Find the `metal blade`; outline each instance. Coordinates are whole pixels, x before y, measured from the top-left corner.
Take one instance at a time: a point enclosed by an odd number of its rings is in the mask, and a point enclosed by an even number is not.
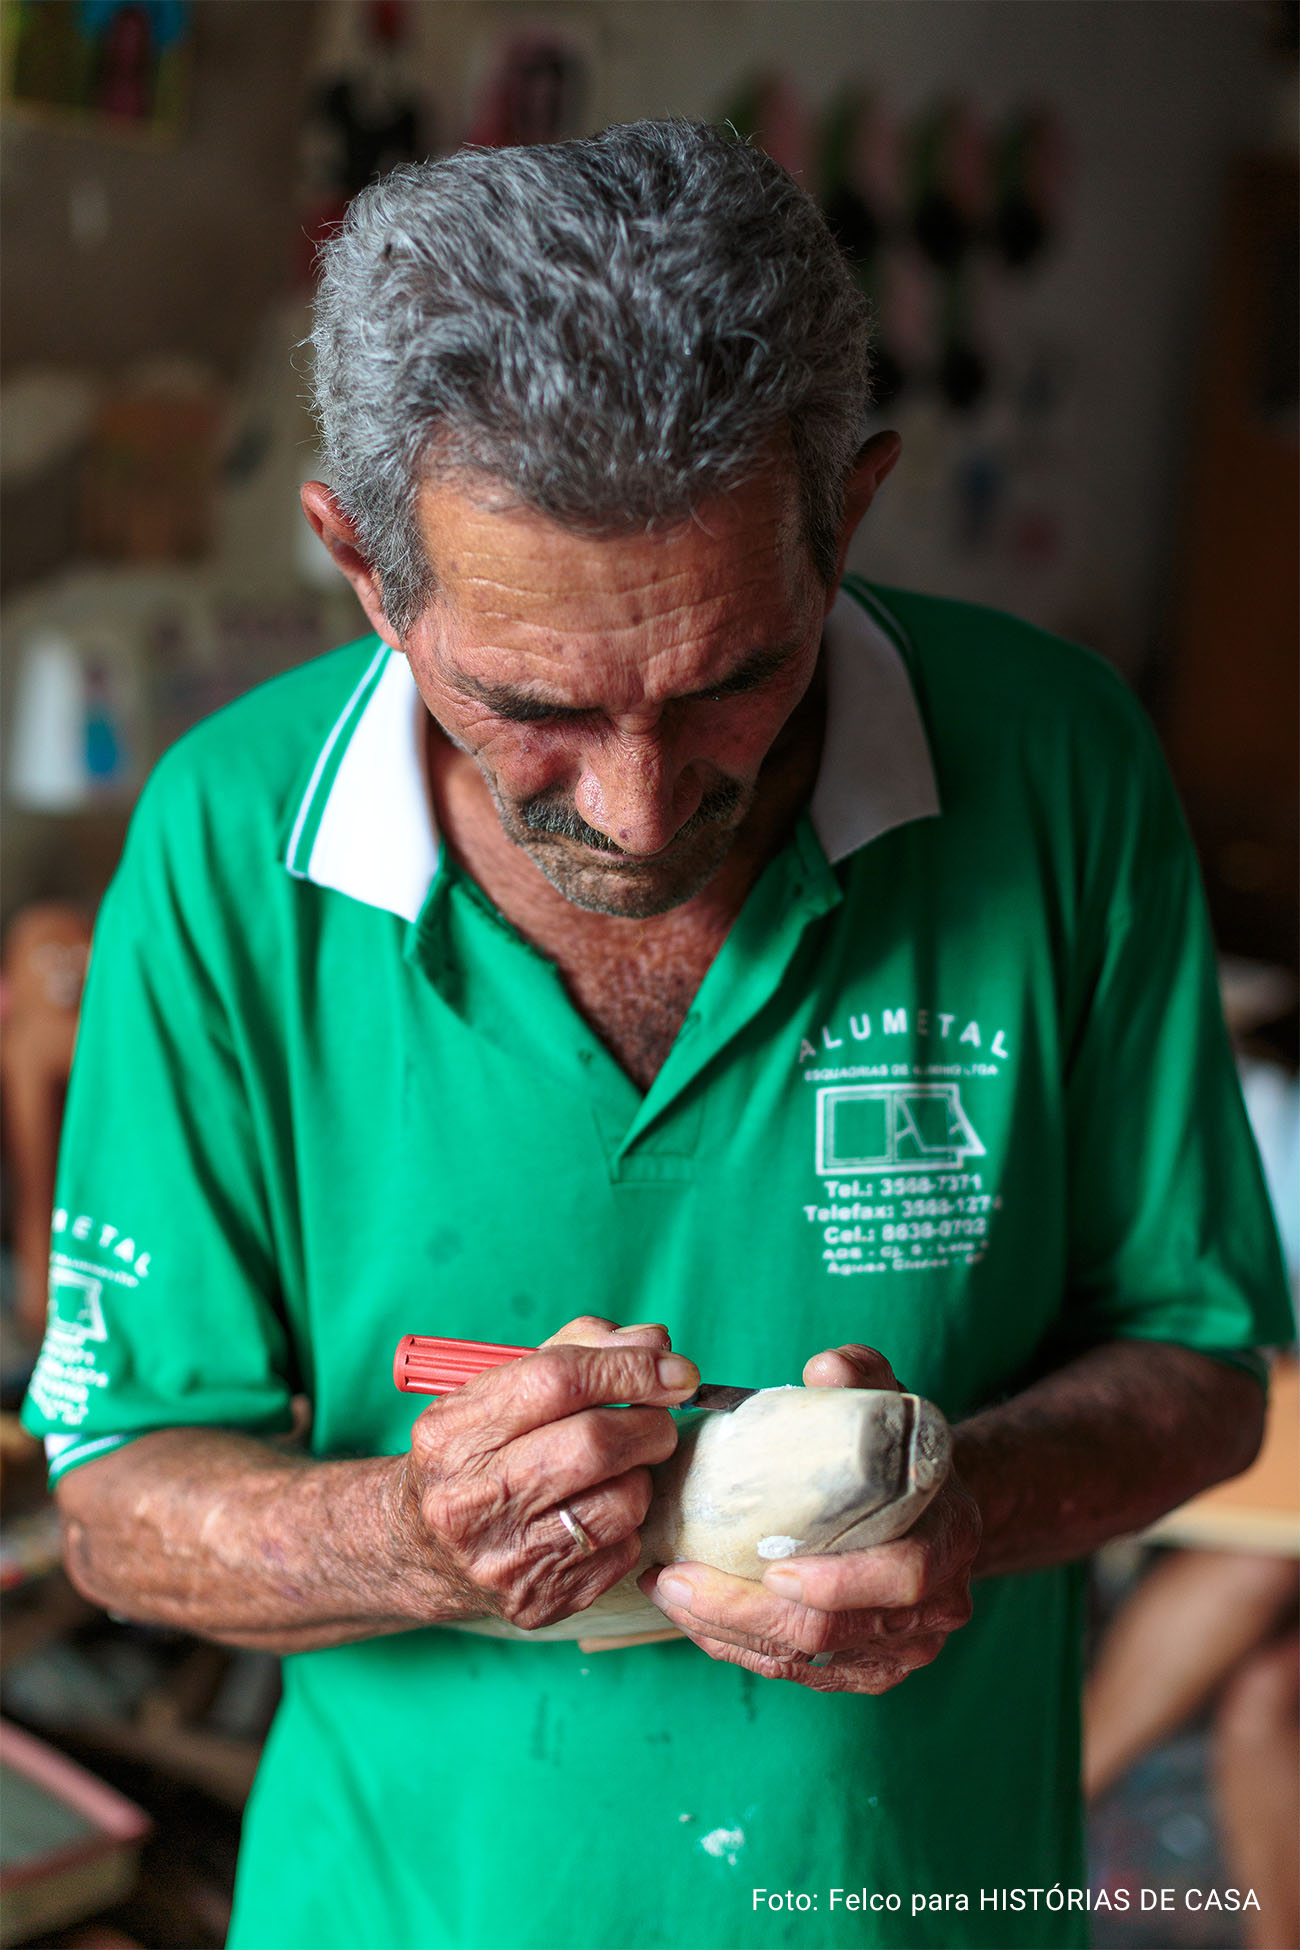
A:
[[[715,1384],[702,1383],[695,1392],[678,1406],[683,1409],[699,1408],[716,1411],[729,1412],[758,1392],[756,1389]]]

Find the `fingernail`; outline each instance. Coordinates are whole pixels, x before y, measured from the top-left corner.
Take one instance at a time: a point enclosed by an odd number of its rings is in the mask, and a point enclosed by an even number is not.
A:
[[[678,1354],[667,1354],[657,1359],[656,1372],[659,1384],[664,1390],[690,1392],[699,1384],[699,1374],[695,1364]]]
[[[783,1599],[801,1602],[803,1595],[803,1587],[801,1579],[793,1571],[783,1568],[773,1568],[764,1572],[762,1582],[767,1589]]]
[[[665,1573],[660,1575],[654,1588],[656,1594],[672,1605],[689,1608],[693,1601],[693,1588],[682,1578]]]
[[[654,1322],[623,1325],[615,1330],[616,1335],[630,1334],[635,1332],[656,1331],[667,1333],[667,1330],[663,1323]]]

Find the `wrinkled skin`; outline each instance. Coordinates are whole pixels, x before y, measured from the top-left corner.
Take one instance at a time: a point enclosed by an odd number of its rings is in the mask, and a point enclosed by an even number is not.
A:
[[[699,1382],[693,1364],[670,1356],[678,1372],[665,1386],[656,1375],[656,1356],[668,1350],[668,1337],[660,1327],[617,1329],[612,1321],[584,1317],[563,1328],[535,1354],[490,1371],[431,1404],[415,1421],[398,1497],[410,1561],[424,1563],[432,1550],[438,1571],[463,1599],[465,1617],[489,1615],[530,1630],[581,1611],[635,1568],[640,1552],[639,1532],[651,1498],[650,1465],[665,1460],[676,1446],[676,1429],[666,1405],[681,1401]],[[596,1549],[588,1554],[557,1513],[565,1505]]]
[[[412,1487],[424,1536],[438,1539],[441,1571],[461,1581],[467,1604],[529,1630],[581,1611],[634,1568],[652,1487],[649,1465],[666,1459],[675,1446],[676,1429],[665,1407],[592,1407],[593,1393],[623,1370],[587,1361],[579,1349],[669,1351],[668,1330],[655,1324],[618,1329],[610,1320],[587,1315],[569,1323],[542,1346],[563,1356],[537,1356],[491,1372],[425,1410],[412,1431]],[[907,1536],[871,1550],[774,1564],[759,1585],[695,1563],[645,1573],[640,1586],[671,1622],[711,1657],[823,1691],[885,1692],[938,1655],[948,1635],[970,1617],[969,1573],[979,1545],[980,1523],[974,1500],[952,1476]],[[883,1355],[857,1345],[820,1353],[803,1370],[807,1386],[900,1387]],[[563,1502],[598,1548],[588,1555],[556,1514]],[[639,1358],[625,1364],[628,1399],[641,1382]]]
[[[953,1472],[914,1526],[902,1537],[864,1551],[780,1561],[766,1570],[760,1585],[697,1563],[644,1574],[640,1587],[674,1624],[710,1655],[767,1677],[787,1679],[819,1691],[883,1693],[938,1656],[948,1636],[971,1616],[970,1578],[981,1540],[981,1518],[974,1499]],[[821,1352],[805,1364],[804,1385],[899,1389],[885,1357],[861,1345]]]
[[[644,1574],[639,1585],[667,1618],[713,1658],[740,1665],[765,1677],[786,1679],[818,1691],[884,1693],[937,1656],[949,1635],[971,1616],[970,1579],[983,1528],[977,1504],[953,1472],[913,1528],[902,1537],[867,1550],[782,1561],[767,1568],[760,1585],[694,1562]],[[900,1386],[883,1355],[856,1344],[817,1354],[804,1366],[803,1381],[809,1387],[856,1387],[898,1390]]]

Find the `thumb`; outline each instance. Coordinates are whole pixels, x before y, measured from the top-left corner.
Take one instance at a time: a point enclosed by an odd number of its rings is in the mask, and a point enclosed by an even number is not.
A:
[[[861,1344],[847,1344],[835,1349],[824,1351],[812,1357],[804,1366],[803,1383],[809,1387],[840,1387],[884,1390],[902,1392],[901,1386],[886,1358],[877,1350]]]

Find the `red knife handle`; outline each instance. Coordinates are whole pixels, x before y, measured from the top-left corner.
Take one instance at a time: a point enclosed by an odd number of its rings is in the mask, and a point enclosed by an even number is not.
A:
[[[532,1347],[414,1335],[406,1335],[398,1342],[394,1359],[394,1380],[397,1390],[421,1394],[441,1394],[455,1390],[478,1374],[535,1351]]]

